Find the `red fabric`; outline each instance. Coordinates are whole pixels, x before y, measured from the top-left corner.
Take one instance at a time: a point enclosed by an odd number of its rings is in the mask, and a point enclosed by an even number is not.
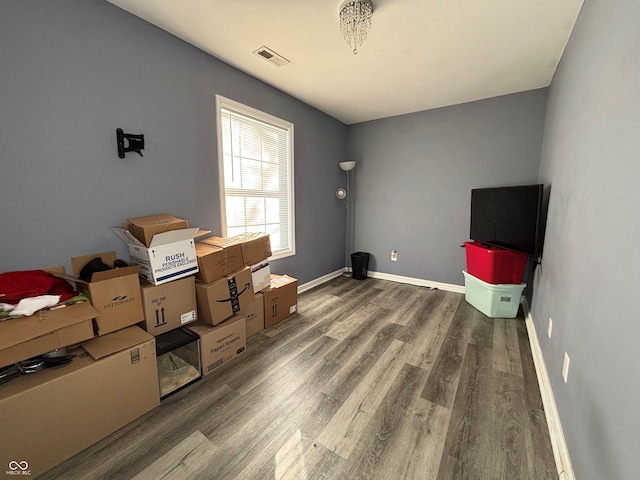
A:
[[[53,295],[60,295],[60,301],[62,302],[79,294],[68,282],[49,273],[43,270],[32,270],[28,271],[19,271],[0,273],[0,303],[17,304],[21,299],[26,298],[35,297],[48,294]]]

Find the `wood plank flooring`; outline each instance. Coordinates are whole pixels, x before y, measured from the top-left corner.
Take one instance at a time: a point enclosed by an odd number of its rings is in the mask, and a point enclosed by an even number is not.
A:
[[[41,479],[276,479],[308,480],[315,479],[409,479],[430,480],[473,479],[557,479],[549,435],[523,318],[491,320],[465,302],[462,294],[373,279],[359,281],[341,276],[299,296],[299,313],[283,322],[250,338],[246,353],[200,381],[164,400],[156,409],[43,475]]]

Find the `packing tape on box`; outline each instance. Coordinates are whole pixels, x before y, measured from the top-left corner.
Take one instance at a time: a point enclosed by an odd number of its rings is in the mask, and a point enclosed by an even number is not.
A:
[[[232,308],[233,313],[237,313],[240,309],[239,298],[242,293],[251,288],[251,283],[246,283],[242,289],[243,290],[238,291],[238,287],[235,276],[227,278],[228,287],[230,295],[230,297],[226,299],[216,301],[220,303],[225,302],[231,302]]]

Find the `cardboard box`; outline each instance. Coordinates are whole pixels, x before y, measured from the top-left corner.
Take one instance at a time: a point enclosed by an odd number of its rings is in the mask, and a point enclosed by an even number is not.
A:
[[[101,337],[97,337],[81,343],[81,347],[96,361],[104,358],[116,353],[144,344],[144,349],[148,345],[152,348],[155,355],[155,339],[147,332],[136,326],[131,326],[116,332]],[[132,350],[131,363],[135,363],[140,360],[134,357],[139,353]]]
[[[242,234],[238,235],[242,240],[243,258],[246,265],[254,265],[272,256],[272,253],[269,235],[265,233],[247,232]]]
[[[258,292],[255,296],[255,301],[253,305],[244,310],[244,314],[246,318],[247,339],[260,331],[264,330],[264,295]]]
[[[144,313],[144,320],[141,325],[148,332],[156,336],[197,320],[197,308],[195,292],[195,278],[191,276],[160,285],[152,285],[143,281],[141,289]]]
[[[76,257],[71,258],[73,275],[57,274],[57,276],[73,281],[77,290],[88,295],[94,308],[98,311],[98,315],[95,319],[96,334],[103,335],[136,324],[144,319],[140,290],[140,283],[138,273],[140,269],[138,265],[97,272],[92,275],[91,282],[84,282],[79,276],[84,266],[93,259],[99,258],[112,268],[117,254],[112,251]]]
[[[270,266],[267,260],[263,260],[263,261],[251,266],[252,278],[254,293],[257,293],[270,286],[270,279],[271,275]]]
[[[160,404],[154,339],[137,327],[131,327],[114,333],[96,338],[84,347],[73,351],[77,356],[68,365],[21,376],[0,387],[0,423],[2,427],[2,447],[0,451],[0,465],[12,475],[29,475],[35,478],[136,419]],[[86,350],[92,351],[98,359],[94,359]]]
[[[199,322],[188,327],[192,331],[200,336],[201,365],[202,365],[203,376],[209,375],[212,371],[241,354],[246,350],[246,318],[242,315],[234,315],[226,321],[216,326],[213,326]]]
[[[251,271],[249,267],[246,267],[214,282],[206,284],[198,282],[196,284],[196,295],[199,319],[212,325],[216,325],[237,313],[243,314],[245,309],[254,303],[255,299],[251,277]]]
[[[241,245],[231,245],[227,247],[220,247],[196,241],[195,248],[199,271],[196,275],[196,279],[204,283],[210,283],[226,275],[243,268],[244,264],[242,254]]]
[[[244,264],[249,266],[254,265],[272,256],[272,253],[269,234],[257,232],[247,232],[236,236],[227,238],[217,237],[211,237],[201,240],[208,244],[222,247],[226,247],[232,245],[241,245]]]
[[[285,319],[297,311],[297,288],[298,286],[297,279],[287,276],[282,276],[271,274],[271,280],[270,287],[262,292],[264,295],[264,318],[265,328],[268,328]]]
[[[188,221],[168,214],[155,215],[128,219],[123,226],[129,231],[142,243],[147,247],[151,246],[152,239],[157,234],[175,230],[185,229],[189,228]]]
[[[94,336],[93,321],[98,312],[89,302],[85,302],[58,308],[40,310],[31,316],[13,318],[0,322],[0,367],[13,364],[23,360],[89,339]]]
[[[198,273],[198,264],[195,251],[194,238],[199,235],[207,233],[195,228],[177,230],[156,234],[153,238],[149,247],[140,242],[128,229],[114,227],[112,230],[127,244],[132,262],[140,266],[140,275],[155,286]]]

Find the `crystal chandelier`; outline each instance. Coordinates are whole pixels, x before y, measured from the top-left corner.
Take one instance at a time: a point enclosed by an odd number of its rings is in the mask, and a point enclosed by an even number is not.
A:
[[[341,6],[339,15],[340,23],[340,28],[345,40],[353,50],[354,55],[358,53],[357,48],[361,46],[366,38],[367,34],[371,27],[371,20],[373,9],[373,4],[371,0],[348,0]]]

